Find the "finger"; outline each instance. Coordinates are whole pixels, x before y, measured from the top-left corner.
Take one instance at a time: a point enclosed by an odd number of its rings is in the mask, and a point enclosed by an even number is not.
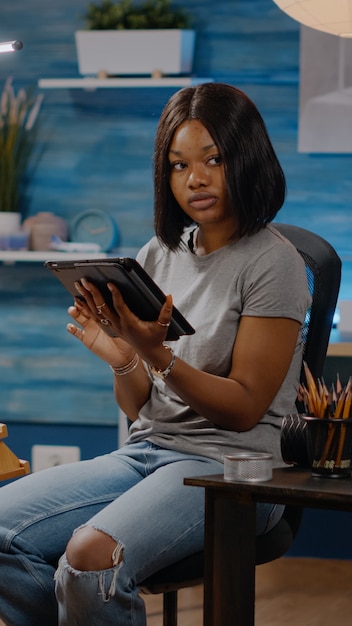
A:
[[[112,295],[113,304],[115,309],[122,308],[125,306],[127,309],[127,306],[124,301],[120,291],[114,283],[110,282],[107,285],[107,286]]]
[[[166,296],[166,298],[165,302],[162,306],[159,313],[158,319],[157,321],[160,326],[167,327],[170,325],[172,316],[172,310],[173,304],[172,297],[170,294]]]
[[[81,281],[75,281],[74,286],[76,287],[75,288],[82,298],[84,304],[91,309],[94,309],[95,306],[94,301],[92,295],[90,291],[83,283],[84,279],[81,279]],[[88,283],[86,280],[85,282],[88,287]]]
[[[90,308],[96,319],[101,322],[102,320],[101,318],[105,319],[112,315],[108,305],[104,300],[102,295],[98,288],[84,278],[81,279],[82,286],[88,295],[85,296],[86,301],[87,301]]]
[[[90,294],[94,301],[95,302],[96,300],[101,303],[104,302],[103,298],[100,291],[97,286],[92,283],[90,283],[87,279],[83,277],[80,282],[84,289]]]
[[[102,302],[101,304],[96,304],[96,308],[99,316],[101,316],[105,313],[104,309],[108,307],[107,306],[106,302]]]
[[[133,320],[134,321],[138,320],[138,316],[134,314],[125,302],[122,296],[120,291],[115,284],[110,282],[107,286],[112,296],[112,300],[114,311],[120,320],[123,319],[129,321]]]
[[[87,305],[85,300],[81,299],[82,298],[75,297],[74,300],[74,305],[73,305],[77,310],[79,312],[87,316],[87,317],[91,317],[92,314],[90,309]]]
[[[68,313],[73,319],[73,320],[83,328],[87,327],[89,323],[97,323],[96,319],[92,317],[92,313],[88,310],[87,315],[84,309],[80,309],[76,306],[72,306],[68,308]]]
[[[72,323],[68,323],[66,327],[67,331],[78,339],[83,342],[84,335],[84,331],[73,324]]]
[[[86,322],[89,318],[85,313],[84,311],[85,310],[80,308],[76,305],[68,307],[68,314],[76,321],[82,325],[82,323]]]
[[[83,314],[74,307],[69,307],[68,312],[72,317],[75,323],[68,323],[66,326],[67,331],[81,341],[85,345],[90,349],[96,340],[97,336],[99,335],[100,329],[96,320]],[[76,324],[80,324],[79,328]]]

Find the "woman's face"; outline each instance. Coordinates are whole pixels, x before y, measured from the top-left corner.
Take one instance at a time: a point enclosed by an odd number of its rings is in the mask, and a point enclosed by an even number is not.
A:
[[[171,190],[176,200],[185,213],[195,222],[201,225],[229,222],[229,226],[232,230],[235,223],[233,208],[229,206],[225,177],[225,169],[217,147],[209,133],[202,123],[197,120],[193,120],[182,123],[175,132],[169,149],[170,175],[170,184]]]

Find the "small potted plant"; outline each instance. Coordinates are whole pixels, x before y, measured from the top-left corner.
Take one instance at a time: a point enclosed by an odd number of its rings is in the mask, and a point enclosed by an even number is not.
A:
[[[27,90],[20,89],[16,95],[12,85],[12,78],[7,78],[1,95],[0,110],[0,233],[5,234],[16,232],[19,228],[25,209],[22,202],[23,198],[22,194],[28,173],[29,161],[34,143],[38,115],[43,97],[42,93],[34,97],[31,89]]]
[[[172,8],[170,0],[145,0],[142,4],[134,5],[132,0],[125,0],[115,3],[111,0],[102,0],[101,4],[89,3],[85,18],[86,29],[75,32],[79,70],[82,75],[114,76],[125,75],[178,75],[191,73],[192,69],[195,40],[195,31],[191,29],[191,19],[187,12],[180,8]]]

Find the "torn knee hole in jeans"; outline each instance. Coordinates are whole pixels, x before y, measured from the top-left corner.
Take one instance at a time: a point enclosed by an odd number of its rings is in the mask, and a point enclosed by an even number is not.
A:
[[[107,529],[95,525],[83,524],[74,531],[73,537],[82,530],[84,534],[85,529],[94,531],[95,538],[88,534],[87,549],[90,550],[92,555],[98,550],[99,555],[97,560],[93,559],[87,569],[93,571],[108,569],[109,567],[121,564],[123,560],[124,545],[112,534]],[[83,547],[86,553],[84,536],[83,533]],[[98,535],[100,535],[100,539],[96,541]],[[80,548],[80,544],[78,544],[78,552]],[[106,554],[105,558],[102,557]]]
[[[78,578],[86,578],[97,577],[98,581],[99,593],[104,603],[109,602],[112,597],[116,594],[116,582],[123,560],[124,545],[118,541],[116,541],[116,545],[111,555],[112,563],[112,567],[106,570],[94,571],[80,571],[73,568],[68,562],[65,553],[61,558],[54,576],[56,582],[61,578],[61,584],[66,577],[65,574],[65,569],[69,576],[72,575]]]

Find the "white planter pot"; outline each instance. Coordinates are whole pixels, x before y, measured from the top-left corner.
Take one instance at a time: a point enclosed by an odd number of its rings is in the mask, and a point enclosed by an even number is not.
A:
[[[79,70],[81,75],[95,75],[99,74],[114,75],[152,75],[160,72],[163,75],[170,75],[189,74],[192,70],[196,31],[190,30],[164,29],[157,30],[87,31],[76,31],[75,36]]]
[[[21,224],[21,214],[18,212],[0,212],[0,235],[10,235],[20,232]]]

